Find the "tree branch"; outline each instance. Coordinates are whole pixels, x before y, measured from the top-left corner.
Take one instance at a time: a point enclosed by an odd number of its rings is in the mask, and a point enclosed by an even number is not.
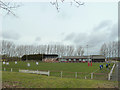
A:
[[[70,4],[71,6],[73,4],[74,1],[77,6],[78,7],[85,4],[83,3],[85,2],[76,1],[78,0],[73,0],[73,2],[71,0]],[[53,5],[53,7],[54,5],[58,12],[59,12],[60,7],[59,9],[59,4],[58,0],[57,0],[53,2],[49,2]],[[63,3],[65,0],[59,0]]]
[[[13,10],[14,9],[18,8],[19,7],[21,6],[19,5],[14,4],[16,3],[11,3],[9,2],[7,3],[0,0],[0,9],[6,10],[7,12],[7,14],[12,14],[13,16],[17,16],[16,15]]]

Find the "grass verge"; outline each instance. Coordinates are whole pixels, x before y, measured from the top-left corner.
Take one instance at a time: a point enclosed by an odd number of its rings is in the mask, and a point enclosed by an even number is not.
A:
[[[93,80],[83,79],[67,78],[62,78],[50,76],[39,75],[35,74],[21,73],[15,72],[11,72],[3,71],[2,74],[2,81],[3,79],[2,84],[3,88],[116,88],[118,84],[118,82],[116,81],[98,80]]]

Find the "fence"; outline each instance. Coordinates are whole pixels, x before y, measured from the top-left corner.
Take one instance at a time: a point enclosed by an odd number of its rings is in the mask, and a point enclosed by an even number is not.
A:
[[[40,71],[36,70],[38,71],[28,70],[20,70],[18,71],[24,73],[28,73],[39,74],[48,75],[49,77],[50,73],[48,70],[48,72],[46,71]],[[12,71],[12,68],[11,69]]]
[[[110,80],[111,79],[113,70],[115,66],[115,64],[114,64],[109,74],[108,75],[108,80]]]
[[[37,70],[21,70],[18,68],[2,68],[2,71],[19,72],[27,73],[42,74],[50,76],[54,76],[64,78],[69,78],[84,79],[89,79],[104,80],[108,80],[108,73],[94,73],[96,72],[89,73],[85,72],[87,73],[83,72],[85,73],[81,72],[74,72],[60,71],[53,71],[39,70],[41,71]]]

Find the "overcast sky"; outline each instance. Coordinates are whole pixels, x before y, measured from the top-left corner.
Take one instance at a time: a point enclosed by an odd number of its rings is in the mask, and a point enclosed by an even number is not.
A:
[[[22,6],[16,10],[14,11],[18,17],[18,18],[13,17],[15,16],[9,15],[5,15],[6,11],[3,11],[2,28],[2,36],[4,40],[7,40],[12,41],[16,44],[30,44],[34,45],[45,44],[54,44],[75,45],[80,45],[84,47],[88,44],[89,50],[89,54],[98,54],[99,52],[100,46],[104,43],[111,41],[116,41],[118,38],[118,26],[117,28],[118,22],[118,7],[117,2],[83,2],[86,3],[78,8],[77,9],[76,4],[70,5],[70,3],[60,3],[60,12],[57,12],[56,8],[48,2],[33,2],[35,3],[29,2],[22,2]]]

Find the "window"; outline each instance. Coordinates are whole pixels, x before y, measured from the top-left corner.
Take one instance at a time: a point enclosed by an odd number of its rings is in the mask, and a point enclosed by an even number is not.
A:
[[[68,60],[71,61],[71,59]]]
[[[85,59],[82,60],[85,61]]]
[[[60,60],[63,61],[63,59]]]
[[[76,59],[73,60],[76,61]]]
[[[65,61],[65,59],[60,60],[63,61]]]
[[[91,61],[91,59],[88,60]]]
[[[81,59],[78,60],[81,61]]]

